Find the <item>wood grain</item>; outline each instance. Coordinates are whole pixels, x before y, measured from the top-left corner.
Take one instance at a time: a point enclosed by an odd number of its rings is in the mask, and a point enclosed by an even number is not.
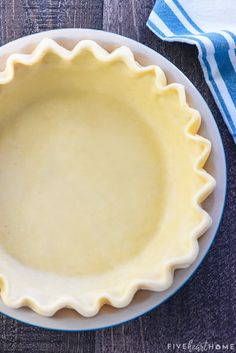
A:
[[[142,317],[120,326],[95,332],[69,333],[49,331],[25,325],[0,315],[0,353],[29,353],[33,352],[40,353],[68,353],[148,353],[187,352],[179,350],[167,350],[167,343],[174,343],[187,342],[192,338],[195,343],[204,342],[234,343],[236,335],[235,328],[235,286],[236,278],[234,269],[236,264],[234,248],[236,231],[235,227],[236,197],[236,149],[214,101],[204,80],[197,58],[197,51],[194,46],[178,43],[164,43],[150,32],[145,24],[155,0],[0,0],[0,45],[24,35],[54,28],[71,27],[87,27],[101,29],[122,34],[137,40],[153,48],[173,62],[185,73],[201,92],[209,105],[212,111],[221,132],[228,159],[228,196],[223,220],[216,239],[210,252],[198,271],[188,283],[174,296],[161,306]]]
[[[26,35],[52,29],[61,28],[72,28],[77,27],[102,29],[103,5],[103,1],[71,0],[48,0],[44,1],[30,0],[0,0],[0,41],[1,45],[13,39]]]

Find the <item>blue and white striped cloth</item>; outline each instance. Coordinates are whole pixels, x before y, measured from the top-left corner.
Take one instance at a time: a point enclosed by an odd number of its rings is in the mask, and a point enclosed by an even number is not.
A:
[[[199,58],[204,74],[206,80],[225,121],[236,143],[236,0],[157,0],[148,20],[147,25],[157,36],[164,40],[171,41],[181,41],[196,45],[199,52]]]

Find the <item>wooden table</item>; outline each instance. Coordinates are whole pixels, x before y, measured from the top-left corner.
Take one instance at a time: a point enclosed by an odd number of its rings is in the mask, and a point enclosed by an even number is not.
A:
[[[154,4],[154,0],[0,0],[0,45],[22,36],[50,29],[69,27],[82,27],[99,29],[119,33],[137,40],[153,48],[174,63],[195,85],[205,98],[218,124],[223,140],[227,158],[228,170],[228,194],[224,216],[216,239],[208,255],[193,278],[173,297],[156,309],[146,315],[131,322],[113,328],[95,332],[67,333],[46,330],[29,326],[0,315],[0,353],[5,352],[46,352],[51,353],[58,352],[83,353],[87,352],[102,353],[121,353],[125,352],[144,353],[188,352],[188,350],[174,348],[168,349],[167,344],[187,343],[192,339],[194,343],[215,342],[228,344],[235,343],[234,338],[236,334],[234,322],[235,318],[235,287],[236,279],[235,270],[236,258],[235,254],[236,220],[236,149],[208,88],[204,81],[203,75],[197,57],[197,51],[194,46],[178,43],[166,43],[155,37],[145,25],[147,18]]]

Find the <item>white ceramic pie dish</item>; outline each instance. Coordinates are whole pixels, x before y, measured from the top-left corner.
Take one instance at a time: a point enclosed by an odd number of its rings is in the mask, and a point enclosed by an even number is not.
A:
[[[189,96],[188,101],[191,106],[199,110],[207,127],[207,121],[206,116],[209,115],[209,124],[211,124],[211,129],[209,132],[206,128],[206,133],[202,130],[201,134],[209,138],[213,143],[213,151],[210,162],[214,159],[214,147],[219,146],[219,150],[216,157],[221,168],[224,163],[224,159],[222,146],[219,141],[215,143],[215,139],[217,135],[217,128],[214,136],[212,136],[213,126],[216,123],[210,122],[210,118],[209,111],[204,112],[202,108],[202,102],[200,105],[200,96],[198,100],[198,95],[189,82],[185,77],[182,80],[181,76],[182,76],[176,68],[174,70],[171,64],[154,52],[147,48],[144,50],[151,53],[148,56],[149,62],[146,55],[145,60],[147,61],[143,61],[143,57],[140,58],[138,51],[140,46],[139,44],[124,38],[115,35],[102,32],[84,30],[64,30],[62,31],[54,31],[23,38],[7,45],[0,50],[5,51],[7,55],[13,52],[21,52],[26,48],[27,52],[31,52],[33,47],[45,36],[53,38],[60,42],[67,47],[72,47],[78,40],[87,38],[95,40],[104,47],[112,50],[111,41],[115,46],[126,45],[131,48],[139,62],[142,64],[157,64],[163,69],[167,76],[169,82],[175,82],[182,83],[185,87]],[[81,320],[89,320],[91,325],[91,319],[85,319],[80,317],[74,316],[74,313],[70,312],[64,310],[64,311],[57,314],[48,320],[54,323],[54,321],[58,322],[58,318],[62,319],[66,322],[69,320],[68,324],[73,321],[73,316],[77,324]],[[104,308],[94,319],[100,317],[103,322],[104,316],[108,315],[110,317],[120,315],[116,309]],[[214,220],[219,218],[219,214],[217,217],[211,212],[215,209],[216,205],[211,205],[211,200],[214,198],[210,198],[207,202],[210,208],[206,207],[213,219],[213,225],[210,231],[211,236],[208,242],[209,244],[215,233],[214,231],[212,234],[212,228],[214,229],[215,224]],[[97,328],[102,326],[96,324],[93,326],[87,326],[72,327],[67,325],[57,328],[70,329],[82,329]],[[217,176],[217,169],[211,169],[210,167],[206,169],[215,177],[217,184],[219,184]],[[143,302],[147,302],[143,298],[139,299],[146,293],[142,293],[137,296],[140,302],[137,308],[142,307]],[[217,204],[223,206],[224,190],[221,190],[222,203],[217,199]],[[27,315],[35,314],[37,318],[37,314],[29,313],[28,309],[19,309],[19,312],[23,311]],[[159,61],[155,60],[155,62],[151,56],[151,54],[156,56],[157,55]],[[221,151],[222,163],[219,163],[219,151]],[[143,310],[132,315],[132,317],[143,312]],[[203,256],[207,249],[207,245],[203,250]],[[154,293],[148,293],[147,297],[149,298]],[[108,325],[114,324],[118,322],[111,321]],[[130,307],[128,307],[119,311],[123,312]],[[48,327],[55,328],[51,323]],[[223,183],[225,186],[225,175],[223,175],[224,179]],[[141,46],[142,51],[146,47]],[[221,214],[221,208],[217,211]],[[135,302],[129,306],[135,306]],[[197,104],[193,101],[195,97]],[[222,181],[220,178],[220,185],[222,185]],[[203,238],[207,237],[209,231]],[[200,257],[199,262],[201,259],[201,250],[200,253]],[[117,38],[115,41],[112,37]],[[41,321],[41,318],[36,319]],[[194,266],[198,260],[193,264]],[[171,77],[169,74],[171,71]],[[175,71],[177,75],[174,75]],[[214,168],[214,162],[212,166]],[[167,291],[161,293],[167,293]],[[17,314],[15,310],[13,312]],[[119,320],[124,321],[125,319]],[[192,92],[189,90],[192,89]],[[200,243],[202,243],[202,239]]]

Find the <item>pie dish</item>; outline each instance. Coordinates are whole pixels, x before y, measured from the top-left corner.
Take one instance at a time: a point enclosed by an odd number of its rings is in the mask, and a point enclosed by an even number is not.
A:
[[[9,57],[5,69],[0,75],[0,254],[1,295],[5,304],[12,307],[28,306],[40,314],[50,316],[63,307],[72,307],[84,316],[94,316],[105,302],[119,308],[128,305],[136,291],[141,288],[157,291],[166,290],[172,284],[174,269],[189,266],[194,260],[198,252],[197,238],[205,232],[212,221],[200,205],[213,189],[216,182],[203,168],[210,152],[210,142],[197,134],[200,123],[200,114],[187,105],[183,86],[176,84],[167,85],[163,71],[157,66],[141,67],[134,59],[130,50],[124,46],[108,53],[94,42],[86,40],[79,42],[71,52],[49,39],[44,39],[31,54],[14,54]]]

